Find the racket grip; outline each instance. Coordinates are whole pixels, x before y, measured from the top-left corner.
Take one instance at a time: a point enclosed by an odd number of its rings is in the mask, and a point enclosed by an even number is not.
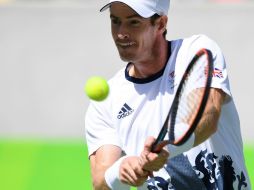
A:
[[[169,145],[169,141],[165,140],[158,142],[155,141],[151,148],[151,152],[156,153],[160,153],[164,146],[165,147],[168,143]]]

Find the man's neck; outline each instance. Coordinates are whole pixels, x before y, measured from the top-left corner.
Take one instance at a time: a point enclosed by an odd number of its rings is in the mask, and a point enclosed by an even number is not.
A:
[[[152,54],[147,60],[138,62],[132,63],[129,70],[129,75],[136,78],[146,78],[153,75],[157,73],[164,68],[168,58],[168,43],[165,39],[162,43],[161,41],[159,45],[155,45],[153,51],[152,49]]]

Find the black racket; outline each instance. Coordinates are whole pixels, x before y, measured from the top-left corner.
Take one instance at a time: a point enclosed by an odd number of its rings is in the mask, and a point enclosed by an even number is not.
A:
[[[212,52],[206,49],[200,49],[195,55],[187,67],[180,82],[170,109],[162,128],[155,142],[152,147],[152,152],[158,153],[166,144],[180,145],[187,141],[190,136],[194,131],[200,120],[204,111],[209,95],[212,78],[213,69],[212,58]],[[168,132],[168,140],[164,140],[164,139]]]

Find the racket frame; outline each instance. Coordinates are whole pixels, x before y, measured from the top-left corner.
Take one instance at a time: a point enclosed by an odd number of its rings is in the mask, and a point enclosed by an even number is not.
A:
[[[202,47],[195,55],[187,67],[180,82],[178,87],[172,104],[166,118],[161,130],[157,138],[152,146],[152,147],[151,151],[156,153],[160,152],[160,151],[165,145],[170,144],[174,145],[179,146],[185,143],[189,138],[195,130],[201,118],[206,106],[209,96],[212,79],[213,67],[213,57],[211,51],[207,49],[203,48]],[[196,116],[193,120],[189,128],[189,129],[184,136],[176,141],[174,141],[174,134],[173,130],[168,130],[169,126],[168,126],[170,123],[170,128],[172,129],[176,126],[174,120],[176,119],[171,117],[171,116],[173,112],[177,112],[177,110],[179,102],[179,98],[186,78],[194,65],[199,58],[205,54],[207,57],[208,62],[207,67],[208,65],[206,76],[207,74],[207,79],[205,84],[203,96],[198,110]],[[170,140],[164,140],[165,136],[169,131],[169,139],[172,139]]]

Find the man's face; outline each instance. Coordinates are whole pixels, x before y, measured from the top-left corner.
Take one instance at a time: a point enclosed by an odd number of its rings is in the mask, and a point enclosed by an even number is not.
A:
[[[154,43],[158,35],[156,31],[156,25],[151,24],[150,18],[143,18],[136,13],[136,12],[126,5],[122,3],[112,3],[110,10],[110,14],[112,35],[120,55],[121,59],[128,62],[140,62],[148,60],[151,55],[152,57],[152,50],[154,47]]]

